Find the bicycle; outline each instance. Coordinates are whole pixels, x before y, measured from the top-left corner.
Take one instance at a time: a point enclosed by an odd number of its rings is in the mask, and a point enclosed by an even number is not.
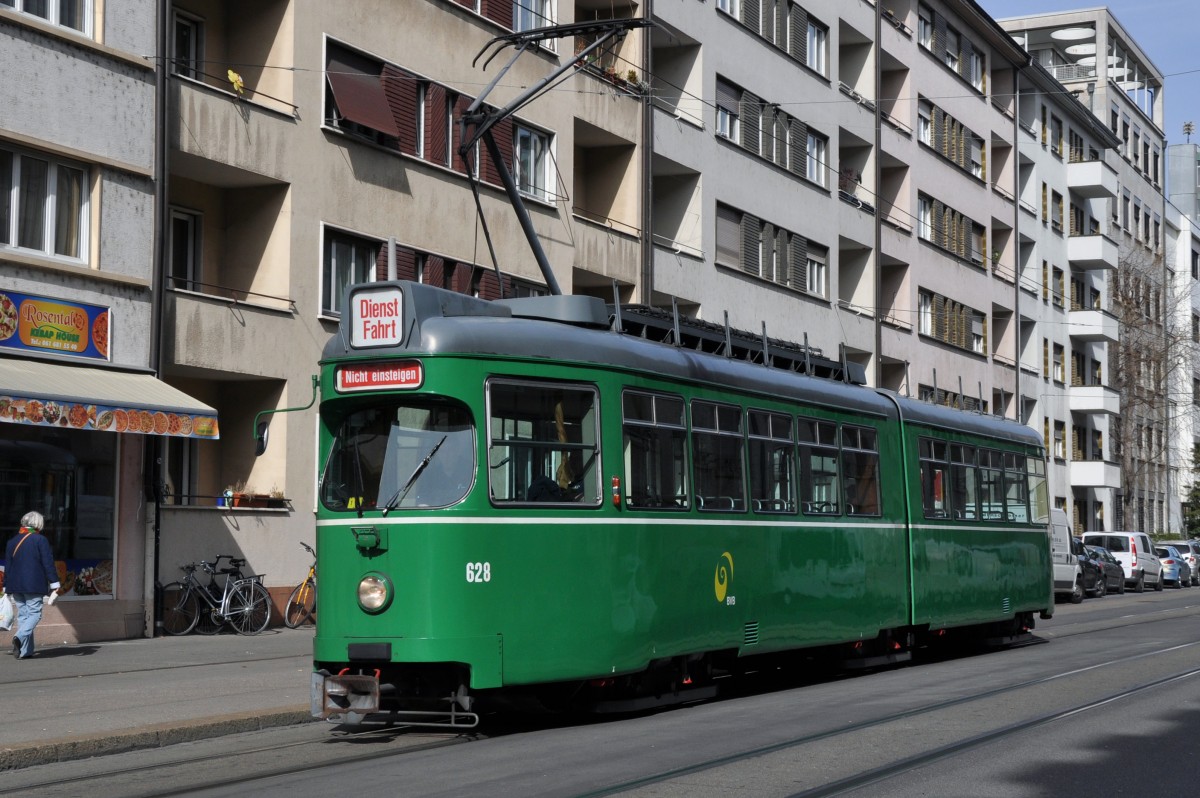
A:
[[[218,555],[212,563],[201,561],[182,566],[185,576],[183,581],[171,583],[163,587],[163,629],[170,635],[183,635],[194,630],[200,634],[215,634],[226,623],[230,623],[238,633],[246,635],[258,634],[268,626],[271,615],[271,602],[269,594],[262,584],[263,575],[243,576],[240,569],[247,561],[227,555]],[[208,584],[202,584],[195,576],[198,569],[209,575]],[[217,568],[222,558],[230,561],[230,568]],[[226,577],[222,586],[217,580],[218,575]]]
[[[287,602],[285,609],[284,623],[289,628],[296,628],[310,620],[315,624],[316,599],[317,592],[316,573],[316,553],[313,548],[302,542],[299,544],[314,557],[305,580],[293,590]]]

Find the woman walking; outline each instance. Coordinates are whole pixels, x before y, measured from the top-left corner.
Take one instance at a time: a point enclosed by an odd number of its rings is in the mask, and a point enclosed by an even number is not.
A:
[[[17,608],[17,624],[13,639],[13,656],[19,659],[29,658],[34,653],[34,630],[41,618],[44,604],[53,605],[60,586],[49,541],[41,534],[44,524],[43,516],[34,510],[21,517],[19,534],[9,540],[6,551],[5,589],[12,596]]]

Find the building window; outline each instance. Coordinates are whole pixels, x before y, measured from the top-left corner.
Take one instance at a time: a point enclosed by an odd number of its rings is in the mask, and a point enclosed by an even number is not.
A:
[[[809,292],[823,298],[827,297],[828,267],[827,263],[828,249],[809,243],[807,257],[807,288]]]
[[[514,129],[514,147],[516,154],[515,162],[517,167],[516,183],[523,194],[542,200],[549,200],[550,144],[550,137],[543,132],[517,125]]]
[[[545,27],[553,25],[551,0],[514,0],[513,7],[513,30],[519,32]],[[553,44],[549,40],[546,44]]]
[[[736,143],[740,141],[740,119],[739,115],[741,91],[738,87],[718,79],[716,85],[716,134]]]
[[[985,72],[986,62],[983,54],[977,51],[973,51],[970,56],[969,69],[970,70],[969,79],[973,86],[982,93],[985,89],[986,85],[985,78]]]
[[[919,104],[918,113],[918,137],[920,142],[929,146],[933,147],[932,132],[932,105],[927,101],[922,100]]]
[[[718,10],[722,11],[732,16],[737,17],[738,15],[738,0],[717,0],[717,6]]]
[[[202,228],[200,215],[194,212],[178,208],[172,208],[170,212],[169,245],[169,287],[177,289],[197,291],[201,289],[201,250]]]
[[[322,315],[340,317],[343,296],[349,285],[371,281],[381,242],[352,235],[326,228],[324,249],[322,281]]]
[[[719,264],[734,268],[740,268],[742,259],[742,213],[728,206],[718,204],[716,210],[716,254],[715,261]]]
[[[807,140],[806,178],[822,186],[827,186],[827,155],[828,139],[820,134],[809,130]]]
[[[1064,362],[1064,347],[1059,344],[1054,344],[1053,349],[1053,381],[1061,383],[1065,381]]]
[[[948,67],[957,72],[959,68],[960,36],[958,32],[948,27],[945,34],[946,47],[944,57],[945,62]]]
[[[1065,436],[1065,423],[1060,421],[1054,421],[1054,457],[1057,459],[1065,459],[1066,455]]]
[[[927,7],[923,5],[919,7],[918,16],[918,42],[920,46],[928,50],[932,50],[933,29],[932,14],[931,10]]]
[[[932,241],[932,204],[929,198],[924,196],[919,196],[918,201],[918,237],[927,241]]]
[[[12,247],[84,261],[88,213],[88,173],[82,166],[11,150],[0,149],[0,247]]]
[[[0,0],[0,6],[7,6],[23,13],[43,19],[54,25],[74,30],[88,36],[92,36],[92,0]]]
[[[810,17],[808,24],[807,37],[807,66],[822,75],[826,75],[827,65],[828,28]]]
[[[925,335],[931,335],[933,327],[932,318],[932,295],[923,291],[919,295],[918,322],[918,333]]]
[[[192,79],[202,79],[204,66],[203,22],[197,18],[176,10],[173,13],[173,24],[171,61],[173,73]]]

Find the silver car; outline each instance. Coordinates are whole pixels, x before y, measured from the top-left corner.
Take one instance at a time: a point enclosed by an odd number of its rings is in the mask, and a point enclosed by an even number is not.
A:
[[[1200,542],[1177,540],[1158,541],[1158,545],[1175,547],[1187,561],[1191,570],[1191,585],[1195,586],[1200,585]]]
[[[1158,557],[1162,566],[1162,578],[1164,582],[1171,583],[1178,589],[1191,584],[1191,569],[1184,557],[1175,546],[1168,545],[1155,547],[1155,553]]]

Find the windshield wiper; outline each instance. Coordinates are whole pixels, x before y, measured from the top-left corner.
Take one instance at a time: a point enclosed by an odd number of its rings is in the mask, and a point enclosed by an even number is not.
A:
[[[386,517],[389,511],[401,503],[417,479],[446,440],[449,435],[443,435],[441,439],[437,442],[417,465],[410,476],[404,484],[389,500],[382,509],[382,516]]]

